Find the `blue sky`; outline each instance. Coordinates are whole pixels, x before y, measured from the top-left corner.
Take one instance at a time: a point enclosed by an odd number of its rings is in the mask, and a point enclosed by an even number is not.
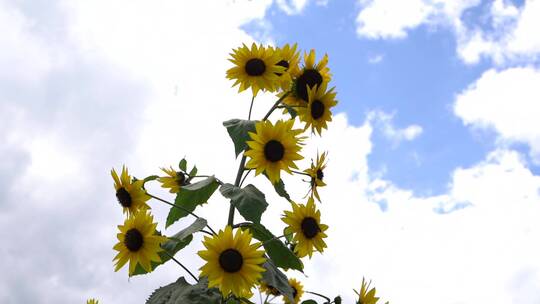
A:
[[[325,176],[328,186],[321,189],[321,221],[329,225],[328,249],[305,262],[305,275],[290,270],[287,274],[301,280],[307,289],[332,296],[342,294],[345,303],[352,303],[362,278],[372,279],[382,299],[395,303],[536,304],[540,302],[540,220],[540,34],[540,1],[420,0],[273,0],[183,1],[79,0],[56,0],[37,7],[34,2],[0,0],[0,237],[4,242],[0,249],[0,303],[84,303],[87,298],[99,298],[101,303],[141,303],[157,286],[163,286],[186,274],[174,264],[166,264],[147,276],[127,279],[127,270],[112,271],[117,227],[125,218],[117,207],[110,170],[126,164],[136,177],[160,173],[159,168],[174,165],[184,156],[204,174],[214,174],[225,182],[234,177],[238,164],[222,121],[246,115],[251,95],[238,92],[224,75],[231,66],[227,54],[244,43],[280,44],[297,42],[301,50],[316,49],[319,58],[326,52],[340,104],[336,107],[332,122],[322,138],[310,137],[302,151],[306,159],[298,163],[303,169],[318,150],[329,150],[330,160]],[[246,179],[264,192],[270,204],[262,222],[277,235],[284,227],[278,219],[287,205],[262,177]],[[228,211],[228,202],[216,194],[199,213],[220,228]],[[201,249],[201,237],[196,235],[192,244],[175,256],[195,273],[203,262],[193,253]],[[152,200],[152,213],[167,236],[190,224],[187,220],[164,229],[168,207]],[[305,183],[297,176],[283,176],[288,190],[297,202],[304,201]],[[254,117],[263,115],[276,96],[260,93],[254,107]],[[156,187],[152,190],[167,198],[169,193]]]

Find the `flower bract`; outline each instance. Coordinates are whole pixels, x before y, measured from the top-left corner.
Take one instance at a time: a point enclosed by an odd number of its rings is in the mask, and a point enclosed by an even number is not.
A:
[[[161,257],[157,254],[164,249],[160,248],[160,244],[166,242],[167,238],[156,233],[157,223],[153,223],[153,217],[145,209],[132,214],[125,220],[123,225],[118,226],[120,233],[117,233],[118,243],[112,248],[119,252],[112,261],[116,261],[115,268],[116,272],[129,261],[129,276],[133,274],[138,263],[146,272],[152,272],[151,261],[161,262]]]
[[[143,180],[132,181],[132,179],[128,172],[128,169],[124,166],[122,170],[120,177],[113,168],[111,171],[111,174],[114,180],[114,187],[116,191],[116,196],[119,203],[123,208],[124,213],[132,214],[141,209],[145,209],[145,210],[150,208],[146,203],[150,198],[146,193],[142,187],[143,183]]]
[[[283,170],[291,174],[291,168],[298,169],[294,162],[304,158],[298,153],[301,149],[300,142],[303,139],[296,136],[303,131],[296,129],[292,129],[294,122],[293,120],[284,121],[280,120],[274,125],[269,121],[264,121],[256,123],[256,133],[248,132],[252,140],[246,142],[250,149],[244,154],[251,158],[246,165],[246,168],[255,169],[256,175],[265,172],[271,182],[276,184],[280,179],[280,171]]]
[[[293,234],[294,250],[299,257],[304,257],[309,254],[310,259],[314,250],[321,252],[326,248],[326,244],[323,239],[327,237],[325,232],[328,228],[327,225],[320,223],[320,211],[315,208],[314,200],[309,197],[307,205],[292,203],[292,211],[284,211],[285,215],[282,217],[282,221],[289,225],[284,229],[285,234]]]
[[[257,249],[261,246],[258,242],[251,245],[252,237],[248,230],[237,229],[233,236],[232,226],[227,226],[224,230],[220,230],[218,234],[212,237],[205,237],[203,244],[206,249],[198,252],[199,256],[207,262],[202,266],[200,276],[207,276],[209,281],[208,287],[218,287],[225,298],[231,293],[236,296],[241,297],[249,297],[251,293],[251,288],[256,285],[265,270],[261,265],[265,262],[264,251]]]

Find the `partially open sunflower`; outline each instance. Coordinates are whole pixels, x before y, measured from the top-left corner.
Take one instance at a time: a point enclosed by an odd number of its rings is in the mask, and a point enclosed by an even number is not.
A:
[[[168,175],[168,176],[163,177],[159,177],[158,180],[162,185],[163,188],[169,188],[169,192],[172,193],[178,193],[179,189],[187,184],[187,179],[185,174],[181,172],[177,171],[175,171],[171,166],[170,169],[165,168],[161,168],[162,171]]]
[[[281,59],[273,48],[266,48],[261,45],[257,46],[254,42],[250,49],[245,44],[231,53],[232,59],[229,59],[235,66],[227,70],[227,79],[236,80],[232,87],[239,85],[239,93],[251,87],[254,97],[260,89],[272,92],[276,91],[279,86],[279,74],[285,72],[285,67],[278,65]]]
[[[244,154],[251,158],[245,166],[250,169],[255,169],[256,175],[265,172],[271,182],[276,184],[280,179],[280,171],[283,170],[291,174],[291,168],[298,169],[294,162],[304,158],[298,153],[301,149],[300,143],[302,139],[296,136],[303,131],[298,129],[293,129],[294,120],[283,121],[279,119],[274,126],[271,121],[261,121],[256,124],[256,133],[248,132],[252,140],[246,142],[250,149]]]
[[[251,245],[252,237],[248,230],[237,229],[234,235],[231,226],[227,226],[224,231],[220,230],[218,234],[212,237],[205,237],[203,243],[206,249],[198,252],[199,256],[207,262],[202,266],[200,276],[207,276],[209,281],[208,287],[218,287],[224,297],[226,297],[231,293],[239,297],[250,297],[251,293],[251,288],[256,285],[265,269],[260,266],[265,262],[264,251],[257,249],[261,246],[258,242]]]
[[[291,203],[293,210],[291,211],[284,211],[285,213],[281,220],[288,225],[284,230],[285,234],[293,234],[294,250],[299,257],[304,257],[308,254],[311,259],[314,250],[321,252],[327,247],[323,239],[327,237],[325,232],[328,228],[328,226],[320,223],[320,211],[316,210],[313,198],[309,198],[307,205]]]
[[[358,301],[355,303],[360,304],[376,304],[380,297],[376,297],[376,290],[374,287],[370,289],[371,281],[368,284],[363,277],[360,292],[355,291],[354,289],[355,292],[359,297]]]
[[[335,99],[336,93],[333,88],[327,91],[327,84],[324,83],[319,86],[315,86],[309,89],[308,90],[308,102],[306,106],[298,108],[298,115],[301,121],[305,122],[305,129],[312,128],[312,133],[318,133],[320,136],[322,129],[327,129],[327,122],[332,121],[332,115],[331,108],[338,104]]]
[[[286,44],[280,48],[275,49],[280,61],[276,64],[285,68],[284,72],[276,74],[279,76],[279,83],[282,90],[287,91],[291,89],[292,81],[292,75],[297,75],[299,72],[299,53],[297,50],[297,44],[292,45]]]
[[[124,213],[132,214],[141,209],[148,209],[150,208],[146,203],[150,198],[146,193],[142,187],[143,183],[143,180],[132,181],[132,179],[128,172],[128,170],[125,166],[123,166],[120,178],[114,169],[111,170],[111,174],[114,180],[114,187],[116,191],[116,196],[118,201],[123,208]]]
[[[312,160],[311,167],[303,171],[311,177],[310,186],[310,190],[307,194],[312,196],[310,197],[315,197],[320,203],[320,197],[316,188],[326,186],[326,184],[323,180],[324,176],[324,170],[326,167],[326,158],[327,154],[326,152],[321,155],[317,154],[316,162],[314,164]]]
[[[133,274],[138,263],[147,273],[152,271],[151,261],[160,262],[161,258],[157,253],[164,250],[159,245],[167,241],[166,237],[157,234],[156,229],[157,223],[153,223],[153,217],[145,210],[141,210],[132,214],[125,220],[124,225],[117,226],[121,232],[117,234],[118,242],[113,248],[119,252],[112,261],[116,261],[115,271],[117,271],[129,261],[129,276]]]
[[[283,102],[292,106],[306,106],[309,100],[308,89],[324,84],[328,84],[331,78],[331,75],[327,66],[328,60],[328,56],[326,55],[317,63],[315,63],[315,50],[312,49],[309,54],[304,53],[304,66],[296,72],[292,73],[293,83],[292,92],[284,98]]]
[[[303,286],[300,282],[293,278],[288,279],[289,284],[293,290],[293,296],[294,298],[292,303],[288,297],[284,296],[284,302],[287,304],[295,304],[300,303],[301,298],[304,292]]]
[[[99,304],[99,301],[95,299],[89,299],[88,301],[87,299],[87,304]]]

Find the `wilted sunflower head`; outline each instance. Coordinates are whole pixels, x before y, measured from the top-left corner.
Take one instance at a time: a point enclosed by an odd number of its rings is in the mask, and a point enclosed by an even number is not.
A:
[[[326,160],[327,153],[325,152],[320,155],[318,153],[315,164],[312,160],[310,168],[303,171],[311,177],[310,183],[310,189],[308,193],[311,197],[315,197],[320,202],[320,197],[318,193],[318,187],[323,187],[327,184],[323,181],[324,177],[324,171],[327,165]]]
[[[252,294],[250,289],[256,285],[265,269],[260,266],[265,262],[264,251],[257,249],[261,246],[260,243],[251,244],[252,238],[248,230],[237,229],[234,235],[231,226],[227,226],[224,230],[220,230],[218,234],[212,237],[205,237],[203,244],[206,249],[198,252],[199,256],[207,262],[202,266],[200,276],[207,276],[209,281],[208,287],[218,287],[224,297],[227,297],[230,293],[240,297],[246,297]]]
[[[323,85],[313,87],[308,89],[308,102],[306,106],[298,108],[298,115],[301,121],[305,122],[305,130],[312,126],[312,133],[317,133],[321,136],[322,129],[327,129],[327,122],[332,121],[332,115],[331,108],[338,104],[335,99],[336,93],[333,88],[327,91],[327,84],[321,84]]]
[[[165,168],[161,168],[162,171],[168,175],[164,177],[159,177],[158,180],[162,185],[163,188],[169,188],[169,193],[178,193],[180,188],[188,184],[186,176],[183,172],[177,171],[176,172],[171,166],[170,169]]]
[[[114,180],[114,186],[116,193],[116,197],[119,203],[123,208],[123,212],[130,214],[137,212],[139,210],[145,210],[150,208],[146,203],[150,198],[142,187],[143,185],[143,180],[132,181],[132,179],[128,172],[128,170],[124,165],[120,177],[119,177],[114,168],[111,170],[111,174]]]
[[[357,304],[376,304],[380,297],[376,297],[376,290],[374,287],[370,289],[371,281],[369,283],[365,281],[365,278],[363,278],[361,287],[360,292],[355,291],[354,289],[355,292],[359,297]]]
[[[303,138],[297,137],[302,131],[297,129],[293,129],[294,120],[283,121],[279,119],[274,126],[270,121],[261,121],[256,124],[256,133],[249,132],[249,135],[252,140],[246,142],[250,149],[244,154],[251,158],[245,166],[250,169],[255,169],[256,175],[265,172],[271,182],[276,184],[280,179],[280,171],[283,170],[291,174],[291,168],[298,169],[294,162],[304,158],[298,153],[301,149],[300,143]]]
[[[289,284],[293,290],[293,301],[289,301],[291,300],[286,296],[284,296],[284,300],[286,304],[295,304],[300,303],[301,298],[304,292],[303,286],[300,282],[293,278],[290,278],[288,282],[289,282]]]
[[[328,228],[328,226],[320,222],[320,211],[315,208],[314,200],[310,197],[306,205],[301,204],[291,203],[293,211],[284,211],[284,215],[281,220],[288,225],[284,230],[286,234],[293,234],[293,241],[295,245],[294,249],[296,254],[300,257],[304,257],[309,255],[310,259],[314,250],[321,252],[326,248],[326,244],[323,239],[327,237],[325,232]]]
[[[292,94],[290,94],[284,99],[284,103],[293,106],[306,106],[309,100],[308,90],[314,87],[328,84],[331,79],[331,75],[327,66],[328,60],[328,56],[326,55],[317,63],[315,63],[315,50],[312,49],[309,54],[304,52],[304,66],[292,75],[293,79]]]
[[[151,261],[160,262],[162,258],[157,254],[163,250],[159,244],[166,242],[167,238],[156,233],[157,223],[153,223],[153,217],[145,210],[140,210],[135,213],[130,214],[123,224],[118,226],[120,233],[117,234],[118,243],[112,248],[119,252],[112,261],[116,261],[115,271],[117,271],[129,261],[129,276],[133,274],[138,264],[147,272],[152,272]]]
[[[260,89],[272,92],[276,91],[279,86],[279,74],[284,72],[285,68],[278,64],[280,59],[277,53],[271,48],[265,48],[264,46],[253,43],[250,50],[245,44],[241,47],[235,50],[230,54],[233,59],[229,59],[235,66],[231,68],[227,71],[227,79],[235,80],[234,86],[239,85],[239,92],[251,87],[254,97]]]

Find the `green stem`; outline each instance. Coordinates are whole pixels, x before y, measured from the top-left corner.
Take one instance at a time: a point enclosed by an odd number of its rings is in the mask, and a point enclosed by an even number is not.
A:
[[[298,174],[307,176],[311,177],[311,175],[307,174],[307,173],[294,170],[291,170],[291,172]]]
[[[194,276],[192,272],[188,269],[181,263],[177,260],[170,254],[166,251],[164,251],[166,255],[167,255],[174,261],[179,265],[187,272],[191,275],[191,277],[195,279],[196,282],[199,282],[198,278],[195,276]]]
[[[184,211],[198,219],[198,218],[201,218],[192,212],[180,206],[178,206],[163,199],[159,197],[155,196],[151,194],[146,191],[146,194],[151,197],[168,205],[174,208],[176,208]],[[215,231],[207,224],[206,227],[215,235],[216,235]]]
[[[254,95],[251,100],[250,108],[249,109],[248,120],[250,120],[253,106],[254,101],[255,97],[255,95]]]
[[[277,107],[283,100],[284,99],[290,94],[290,90],[289,92],[287,92],[276,101],[275,103],[267,113],[262,120],[263,121],[267,120],[268,118]]]
[[[321,294],[313,292],[307,291],[304,292],[307,293],[315,295],[323,298],[327,300],[327,303],[330,303],[331,301],[331,299]]]
[[[253,169],[249,169],[241,181],[239,185],[240,188],[241,186],[242,185],[249,174]]]
[[[287,233],[289,234],[285,234],[278,236],[274,237],[265,241],[260,245],[263,246],[268,243],[281,238],[292,235],[292,233]]]
[[[243,155],[239,166],[234,186],[239,186],[242,176],[243,172],[245,169],[246,156],[244,155]],[[234,218],[234,214],[235,210],[234,206],[231,201],[230,205],[228,219],[228,224],[229,226],[233,226]]]

